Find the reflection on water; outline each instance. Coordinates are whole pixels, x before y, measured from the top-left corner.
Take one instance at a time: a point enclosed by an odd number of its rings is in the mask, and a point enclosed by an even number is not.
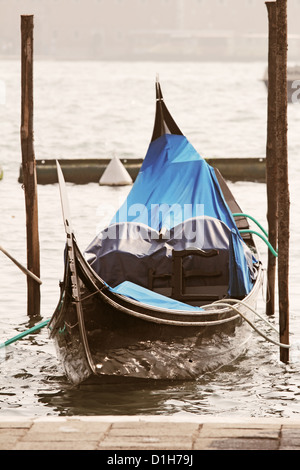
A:
[[[2,382],[0,389],[0,406],[2,415],[25,415],[36,416],[49,414],[66,416],[79,415],[176,415],[184,417],[190,414],[249,417],[291,417],[299,413],[298,397],[300,393],[299,370],[298,364],[283,365],[278,360],[278,352],[276,348],[254,335],[251,341],[249,351],[233,363],[216,372],[206,374],[196,380],[183,382],[173,381],[123,380],[118,379],[101,383],[73,386],[66,380],[56,359],[55,352],[43,333],[35,337],[21,342],[6,349],[6,356],[1,358],[0,362]]]

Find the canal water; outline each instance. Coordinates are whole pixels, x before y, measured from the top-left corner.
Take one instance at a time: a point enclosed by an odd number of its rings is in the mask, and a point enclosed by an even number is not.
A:
[[[204,157],[265,157],[266,142],[267,92],[262,79],[265,69],[265,63],[173,63],[51,62],[35,61],[34,103],[35,155],[37,159],[58,158],[144,157],[152,133],[155,107],[155,77],[158,72],[166,102],[177,123],[190,141]],[[291,211],[290,300],[290,361],[287,365],[280,363],[278,347],[254,332],[247,353],[235,362],[214,373],[210,373],[192,382],[146,382],[85,389],[74,387],[65,378],[46,328],[0,350],[0,416],[103,415],[173,415],[185,417],[198,415],[244,417],[299,417],[300,371],[300,325],[298,307],[300,303],[299,223],[300,217],[300,105],[289,105],[289,144]],[[0,245],[26,266],[25,215],[23,188],[18,181],[21,160],[20,139],[20,66],[18,61],[0,61],[1,90],[0,119],[1,126],[0,163],[4,170],[4,178],[0,183]],[[58,300],[60,280],[63,274],[63,252],[65,240],[58,185],[38,185],[40,248],[41,252],[42,304],[41,311],[42,321],[50,318]],[[67,184],[74,229],[79,246],[84,249],[100,228],[104,227],[128,193],[129,187],[109,188],[94,183],[80,186]],[[26,315],[26,277],[12,262],[0,252],[0,343],[33,326]],[[266,226],[266,184],[254,182],[229,182],[230,186],[245,213],[251,214]],[[262,290],[257,309],[264,315],[266,292]],[[257,326],[266,334],[277,340],[270,327],[260,322]],[[263,260],[267,260],[267,248],[259,238],[258,244]],[[278,312],[270,321],[278,328]]]

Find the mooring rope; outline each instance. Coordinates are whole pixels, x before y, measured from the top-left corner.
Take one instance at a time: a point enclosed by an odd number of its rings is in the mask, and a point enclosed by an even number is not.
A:
[[[210,307],[216,304],[223,307],[230,307],[240,315],[255,331],[265,339],[270,342],[280,347],[285,348],[290,348],[290,345],[285,344],[272,339],[265,334],[259,329],[255,326],[253,322],[247,318],[247,316],[242,313],[239,309],[232,304],[236,303],[240,304],[244,306],[250,310],[270,327],[279,334],[278,330],[267,320],[262,316],[254,309],[250,306],[241,300],[235,299],[228,299],[224,300],[215,301],[215,302],[208,307]],[[202,306],[203,309],[206,306]]]
[[[261,224],[252,216],[248,214],[240,213],[233,213],[232,215],[235,217],[243,217],[251,219],[256,225],[260,228],[267,238],[269,237],[267,232]]]
[[[35,332],[40,329],[46,326],[50,321],[50,319],[48,319],[23,332],[22,332],[8,340],[3,343],[0,343],[0,349],[5,347],[30,334]]]
[[[255,234],[256,235],[262,239],[268,247],[272,254],[276,257],[278,257],[278,253],[276,251],[270,243],[263,235],[256,231],[248,229],[242,229],[244,230],[239,230],[240,234],[247,233]]]
[[[248,214],[240,213],[233,213],[232,215],[235,217],[243,217],[251,219],[261,230],[264,234],[265,236],[254,230],[248,229],[239,230],[240,234],[244,234],[249,233],[256,235],[262,239],[268,247],[272,254],[276,257],[278,257],[278,253],[270,243],[268,239],[269,237],[268,233],[260,223],[252,216]]]

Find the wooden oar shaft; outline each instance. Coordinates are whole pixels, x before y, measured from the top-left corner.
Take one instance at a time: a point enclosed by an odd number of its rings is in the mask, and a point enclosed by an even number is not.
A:
[[[20,263],[12,256],[1,246],[0,247],[0,251],[1,251],[17,265],[21,271],[25,274],[29,276],[33,279],[40,284],[42,284],[42,281],[34,274],[26,268]]]

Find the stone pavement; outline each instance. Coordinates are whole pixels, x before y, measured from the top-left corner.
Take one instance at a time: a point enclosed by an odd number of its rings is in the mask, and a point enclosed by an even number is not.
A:
[[[0,416],[0,450],[62,450],[149,451],[180,450],[182,454],[199,450],[300,450],[300,420],[278,419],[247,419],[243,420],[216,418],[202,416],[191,418],[160,416],[121,416],[51,417],[28,418]]]

